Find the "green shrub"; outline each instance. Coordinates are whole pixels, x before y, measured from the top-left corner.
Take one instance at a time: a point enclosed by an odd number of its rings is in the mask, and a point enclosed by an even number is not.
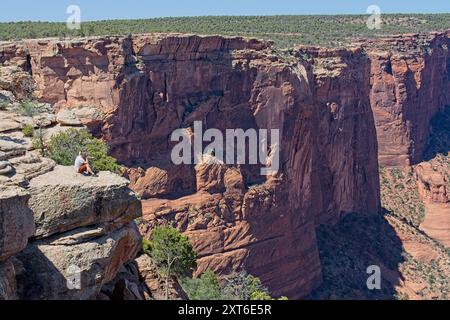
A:
[[[30,100],[24,100],[20,102],[20,104],[13,110],[23,116],[31,117],[42,112],[42,110],[37,102]]]
[[[28,124],[22,129],[22,133],[23,133],[25,137],[33,137],[34,129],[33,125],[29,124]]]
[[[223,287],[223,295],[226,300],[250,300],[252,296],[257,297],[262,297],[263,293],[264,293],[270,296],[268,290],[261,283],[260,279],[250,274],[248,274],[244,271],[239,273],[235,273],[225,277],[225,284]]]
[[[224,278],[222,287],[218,278],[212,270],[206,270],[200,277],[193,279],[185,277],[180,280],[181,285],[183,289],[187,294],[190,300],[271,300],[275,300],[270,294],[270,293],[261,283],[260,279],[247,273],[244,271],[232,274]],[[282,297],[277,300],[287,300],[287,297]]]
[[[6,110],[8,106],[8,103],[5,101],[0,101],[0,110]]]
[[[145,254],[150,255],[151,246],[151,242],[148,240],[144,238],[142,240],[142,250]]]
[[[75,159],[81,150],[88,152],[90,159],[90,163],[94,171],[109,171],[119,173],[120,167],[117,163],[116,159],[108,155],[108,148],[105,142],[94,137],[85,130],[83,129],[78,129],[72,128],[51,137],[47,147],[48,151],[48,156],[58,164],[68,166],[73,165]]]
[[[266,292],[265,291],[261,291],[257,290],[258,291],[254,291],[251,295],[250,300],[262,300],[260,301],[267,300],[273,300],[271,296]]]
[[[187,294],[190,300],[222,300],[222,294],[221,289],[218,278],[212,270],[207,270],[198,278],[193,279],[191,278],[182,278],[180,282],[183,289]]]

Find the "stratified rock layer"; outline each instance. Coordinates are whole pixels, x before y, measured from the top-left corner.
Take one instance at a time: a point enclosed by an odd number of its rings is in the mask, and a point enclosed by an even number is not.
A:
[[[20,130],[25,125],[33,125],[34,117],[28,116],[20,116],[11,105],[14,101],[10,101],[5,109],[0,110],[0,121],[19,124],[1,132],[0,142],[0,299],[95,299],[104,285],[113,280],[122,266],[135,258],[141,246],[141,236],[133,220],[141,215],[141,205],[139,199],[128,187],[129,181],[110,172],[100,172],[98,177],[88,177],[76,173],[73,167],[55,166],[54,161],[40,156],[38,151],[32,150],[31,138],[25,136]],[[44,112],[36,116],[47,134],[64,130],[64,127],[53,127],[54,123],[50,114]]]
[[[98,233],[87,234],[89,230],[79,230],[78,233],[73,232],[69,235],[63,235],[59,237],[32,242],[25,250],[18,255],[18,295],[20,299],[69,300],[78,300],[95,299],[100,291],[103,285],[114,279],[121,266],[135,258],[140,248],[141,237],[133,222],[106,234]],[[65,241],[60,241],[63,236],[70,238]],[[73,240],[78,234],[81,239]]]
[[[2,185],[0,188],[0,300],[12,300],[17,299],[16,280],[16,271],[13,263],[14,255],[18,254],[21,250],[25,248],[28,242],[28,238],[33,235],[35,228],[33,220],[33,214],[27,205],[30,195],[22,189],[17,187],[6,187]]]

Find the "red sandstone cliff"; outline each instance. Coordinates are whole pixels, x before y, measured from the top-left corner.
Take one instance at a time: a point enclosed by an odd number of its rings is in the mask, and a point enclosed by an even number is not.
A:
[[[379,148],[379,163],[388,166],[403,166],[420,162],[423,158],[430,131],[430,119],[450,103],[450,74],[449,33],[435,33],[430,35],[407,35],[387,38],[374,41],[366,41],[362,44],[367,52],[371,61],[371,86],[370,99],[375,118]]]
[[[377,141],[373,138],[375,134],[374,121],[369,99],[370,67],[370,61],[361,48],[341,49],[329,49],[305,47],[299,47],[296,55],[307,55],[312,57],[315,82],[313,86],[319,118],[318,150],[319,154],[318,160],[321,164],[317,167],[321,188],[321,213],[316,219],[317,223],[336,223],[345,215],[349,213],[360,213],[377,214],[380,209],[379,201],[380,197],[377,158]]]
[[[319,223],[335,223],[347,213],[358,212],[365,214],[376,213],[379,209],[378,177],[376,159],[377,147],[368,91],[369,87],[368,61],[361,50],[309,50],[314,59],[309,62],[299,58],[293,60],[276,54],[264,43],[234,38],[169,35],[144,35],[128,38],[107,37],[80,41],[31,40],[24,43],[39,99],[54,104],[56,111],[66,112],[68,108],[110,144],[112,154],[129,167],[130,186],[143,196],[144,218],[139,229],[147,236],[155,224],[173,222],[189,236],[200,256],[198,273],[209,267],[222,274],[243,268],[260,277],[274,294],[283,294],[293,298],[303,297],[321,282],[321,270],[314,226]],[[274,176],[263,177],[259,173],[260,167],[248,165],[228,166],[215,162],[196,165],[176,166],[170,162],[170,133],[177,128],[190,128],[195,120],[202,121],[204,128],[280,129],[280,171]]]

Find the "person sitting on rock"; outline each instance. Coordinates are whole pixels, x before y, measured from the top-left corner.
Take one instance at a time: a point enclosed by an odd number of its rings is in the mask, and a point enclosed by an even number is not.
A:
[[[87,173],[93,176],[97,176],[96,175],[91,168],[89,162],[89,158],[87,153],[85,152],[80,152],[78,156],[76,157],[75,162],[75,166],[76,172],[82,174]]]

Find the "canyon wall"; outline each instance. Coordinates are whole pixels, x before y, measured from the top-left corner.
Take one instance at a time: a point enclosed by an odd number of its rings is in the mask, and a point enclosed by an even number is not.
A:
[[[359,213],[376,214],[380,212],[378,167],[376,154],[378,149],[375,133],[374,119],[370,105],[369,95],[370,73],[370,61],[361,48],[339,49],[330,49],[310,47],[297,47],[294,55],[298,57],[306,56],[312,59],[315,83],[312,87],[315,92],[316,106],[319,116],[317,149],[319,153],[317,170],[320,177],[321,193],[321,212],[316,218],[317,224],[335,224],[345,215],[349,213]]]
[[[427,35],[412,34],[379,39],[372,41],[365,40],[361,44],[367,52],[371,62],[371,87],[370,98],[376,124],[379,147],[379,163],[386,166],[402,166],[419,163],[423,159],[430,132],[430,120],[447,105],[450,105],[450,75],[449,32]]]
[[[17,286],[15,277],[16,275],[14,267],[14,256],[26,247],[29,238],[34,234],[33,212],[26,206],[30,195],[20,188],[12,187],[7,187],[1,186],[0,189],[0,300],[6,300],[17,299]]]
[[[380,211],[378,163],[388,166],[402,166],[421,162],[428,142],[431,118],[449,104],[449,84],[450,62],[448,33],[435,33],[430,35],[407,35],[356,42],[349,49],[327,49],[301,46],[288,53],[272,49],[269,43],[239,38],[157,34],[60,41],[55,39],[29,40],[4,46],[0,56],[0,60],[12,77],[1,86],[9,88],[28,81],[30,72],[35,83],[34,94],[40,101],[51,104],[60,123],[85,125],[96,135],[108,141],[112,155],[128,167],[126,175],[132,189],[143,198],[143,218],[139,226],[141,233],[148,238],[154,225],[173,223],[190,238],[199,254],[198,274],[209,268],[223,275],[242,268],[259,276],[272,292],[296,298],[305,296],[322,280],[315,233],[316,224],[336,224],[348,213],[375,214]],[[275,174],[263,177],[259,171],[267,165],[226,165],[212,155],[197,165],[173,165],[170,156],[174,143],[169,140],[173,130],[182,128],[191,139],[196,138],[192,128],[194,121],[200,121],[204,129],[216,128],[223,132],[228,128],[280,129],[280,170]],[[11,122],[3,122],[8,129]]]
[[[321,270],[315,234],[315,224],[328,223],[333,224],[348,213],[376,214],[379,210],[378,174],[376,161],[377,147],[374,124],[369,102],[369,61],[361,50],[334,50],[302,49],[294,56],[281,55],[270,48],[268,43],[237,38],[153,34],[122,38],[110,37],[74,41],[28,40],[23,43],[27,64],[36,83],[36,95],[41,101],[53,104],[57,119],[70,122],[74,115],[110,145],[112,154],[129,167],[127,175],[131,182],[130,186],[143,198],[143,219],[139,226],[142,234],[148,237],[156,224],[173,223],[190,238],[199,254],[198,274],[209,268],[221,274],[243,269],[260,277],[274,294],[298,298],[305,296],[321,282]],[[195,137],[192,128],[194,121],[200,121],[205,129],[216,128],[223,132],[228,128],[280,129],[280,170],[273,175],[262,176],[259,171],[267,165],[227,165],[213,156],[196,165],[174,165],[169,157],[174,143],[169,140],[173,130],[183,127],[188,136]],[[304,59],[302,55],[305,50],[312,59]]]

